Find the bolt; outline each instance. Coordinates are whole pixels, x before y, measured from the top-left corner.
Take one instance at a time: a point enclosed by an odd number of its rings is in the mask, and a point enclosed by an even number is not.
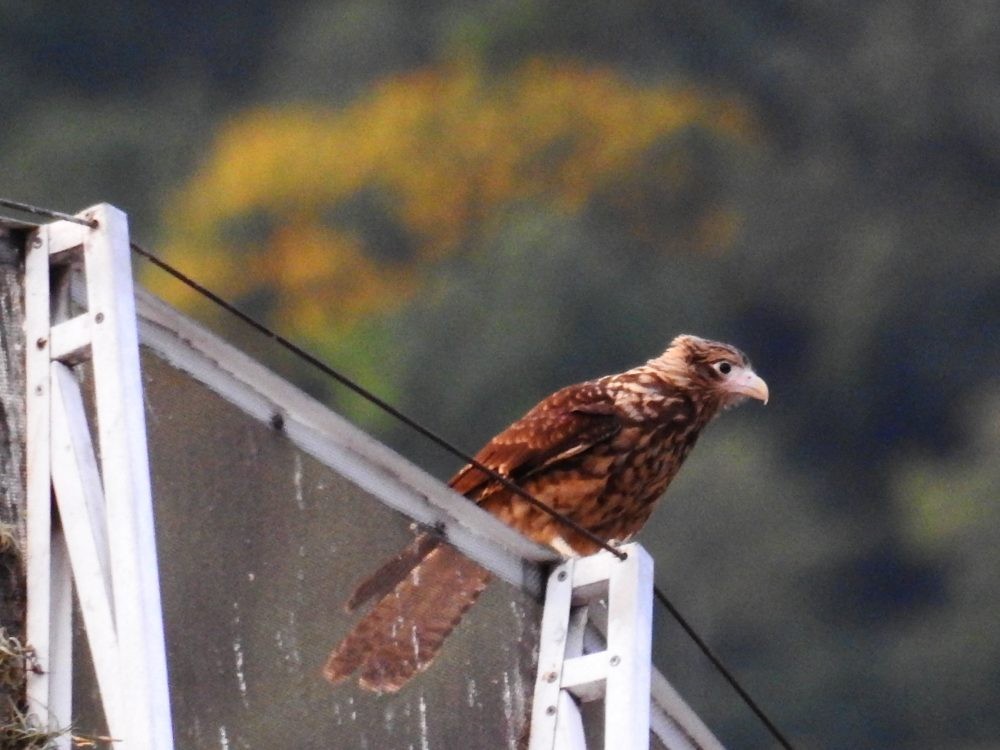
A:
[[[567,574],[565,570],[561,570],[557,575],[557,580],[560,581],[565,581],[567,577]]]
[[[95,322],[99,324],[103,322],[104,318],[104,314],[102,312],[98,312],[95,316]]]
[[[610,665],[613,666],[617,666],[620,664],[621,660],[619,656],[615,655],[610,658]]]
[[[546,708],[546,714],[549,716],[554,716],[556,713],[557,708],[553,705],[551,705]]]
[[[545,681],[549,683],[554,682],[557,678],[557,672],[551,671],[545,675]]]
[[[39,337],[36,342],[36,346],[39,350],[44,349],[47,343],[47,339],[44,337]]]

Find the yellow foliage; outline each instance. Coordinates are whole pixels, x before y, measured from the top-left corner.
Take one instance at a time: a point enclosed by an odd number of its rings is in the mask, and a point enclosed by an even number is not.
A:
[[[638,84],[609,69],[535,59],[504,77],[490,77],[470,64],[429,68],[387,79],[354,104],[340,111],[313,107],[272,107],[243,112],[222,128],[206,161],[174,198],[167,212],[167,258],[225,296],[241,298],[267,293],[288,332],[317,338],[333,329],[344,331],[362,317],[393,308],[414,293],[434,261],[465,251],[505,207],[527,202],[567,213],[581,212],[600,195],[621,209],[621,227],[656,248],[669,247],[671,239],[637,206],[636,195],[648,182],[671,182],[684,165],[660,164],[658,173],[648,174],[651,152],[681,131],[696,125],[727,139],[743,140],[752,134],[748,120],[737,104],[691,91]],[[730,241],[738,218],[719,207],[712,214],[694,218],[702,247]],[[158,290],[179,305],[192,302],[172,286]]]

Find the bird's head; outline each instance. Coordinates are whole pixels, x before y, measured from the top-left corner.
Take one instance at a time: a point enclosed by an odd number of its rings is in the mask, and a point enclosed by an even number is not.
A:
[[[679,387],[689,388],[705,395],[723,409],[739,404],[748,398],[754,398],[766,404],[769,397],[768,385],[753,370],[747,356],[738,349],[732,346],[690,335],[680,335],[675,338],[663,354],[651,362]]]

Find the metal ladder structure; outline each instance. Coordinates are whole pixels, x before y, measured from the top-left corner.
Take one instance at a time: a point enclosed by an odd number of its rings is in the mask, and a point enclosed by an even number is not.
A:
[[[27,639],[33,648],[37,667],[28,675],[28,709],[48,729],[68,729],[72,716],[72,591],[75,586],[110,737],[121,750],[171,750],[173,743],[155,541],[127,217],[117,209],[103,203],[79,214],[89,225],[61,220],[35,229],[29,237],[25,263],[26,398],[27,426]],[[98,437],[95,442],[88,425],[77,365],[90,362]],[[71,301],[71,277],[82,272],[85,283],[84,303]],[[66,733],[57,741],[60,749],[71,746]]]
[[[641,546],[634,543],[621,547],[628,555],[624,561],[605,551],[586,557],[567,560],[555,568],[548,579],[540,638],[538,669],[532,710],[530,750],[585,750],[587,746],[578,702],[603,701],[603,750],[647,750],[650,742],[650,710],[653,561]],[[588,622],[605,636],[604,648],[596,648],[587,634]]]

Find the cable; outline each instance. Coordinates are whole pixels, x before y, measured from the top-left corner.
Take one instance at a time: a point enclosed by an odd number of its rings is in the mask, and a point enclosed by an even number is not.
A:
[[[38,216],[68,221],[93,228],[97,226],[96,220],[89,220],[58,211],[43,208],[21,202],[0,198],[0,205],[9,208],[32,214]]]
[[[505,487],[529,503],[621,560],[627,559],[627,553],[617,549],[588,529],[540,501],[508,478],[488,467],[452,444],[435,432],[425,427],[393,406],[296,344],[270,329],[238,308],[136,244],[130,243],[132,250],[183,283],[206,297],[256,330],[314,366],[346,387],[458,458]]]
[[[761,721],[777,741],[787,750],[794,750],[790,743],[762,709],[747,692],[719,658],[669,599],[659,586],[654,583],[654,595],[673,617],[720,674],[730,685],[752,711]]]

